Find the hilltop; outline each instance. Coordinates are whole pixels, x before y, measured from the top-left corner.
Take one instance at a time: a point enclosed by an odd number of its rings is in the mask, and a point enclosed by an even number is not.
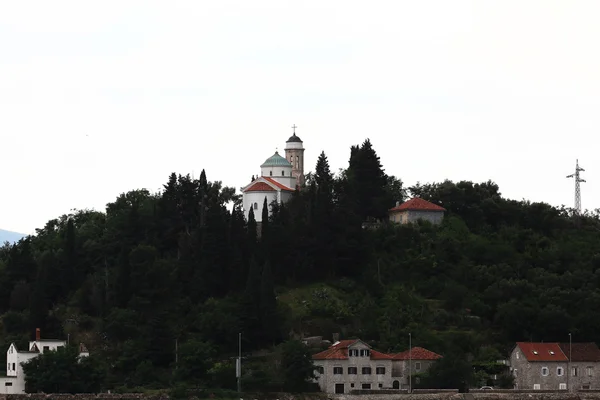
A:
[[[351,149],[349,167],[334,177],[323,152],[312,174],[308,174],[305,187],[283,206],[275,204],[270,218],[263,203],[260,233],[252,212],[247,222],[244,218],[239,194],[217,181],[208,181],[204,170],[199,179],[171,174],[160,194],[137,189],[123,194],[107,205],[106,212],[81,211],[49,221],[35,236],[0,250],[0,311],[3,315],[0,350],[13,341],[22,346],[39,326],[44,337],[69,337],[73,343],[85,342],[91,353],[110,366],[104,388],[128,390],[188,385],[227,389],[236,388],[234,358],[238,350],[238,332],[243,332],[245,390],[279,390],[293,387],[287,367],[300,357],[289,339],[318,335],[330,340],[336,332],[343,338],[359,337],[386,353],[406,350],[410,331],[413,346],[422,346],[444,356],[434,380],[441,387],[458,387],[463,380],[479,387],[486,378],[485,366],[504,357],[516,340],[564,341],[570,331],[579,342],[600,340],[600,330],[594,317],[600,303],[600,221],[598,215],[573,215],[572,210],[504,198],[494,182],[440,182],[404,188],[400,178],[386,174],[369,140]],[[448,213],[440,226],[423,223],[405,225],[383,224],[377,229],[362,229],[363,221],[385,220],[388,209],[414,195],[444,206]]]

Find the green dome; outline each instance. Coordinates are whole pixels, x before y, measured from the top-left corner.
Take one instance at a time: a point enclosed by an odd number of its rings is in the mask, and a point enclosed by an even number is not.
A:
[[[292,167],[291,163],[286,159],[284,157],[280,156],[278,152],[276,151],[274,155],[268,158],[261,166],[261,168],[266,167]]]

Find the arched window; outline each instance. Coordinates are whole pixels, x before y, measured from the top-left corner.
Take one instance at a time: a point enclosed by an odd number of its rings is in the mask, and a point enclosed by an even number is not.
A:
[[[255,202],[253,206],[253,207],[255,210],[258,209],[258,204]]]
[[[285,171],[282,170],[282,176],[285,176]]]
[[[296,156],[296,169],[300,168],[299,167],[299,156]]]
[[[273,175],[273,171],[271,169],[270,174],[271,177]]]
[[[400,382],[397,380],[396,379],[393,383],[393,389],[400,389]]]

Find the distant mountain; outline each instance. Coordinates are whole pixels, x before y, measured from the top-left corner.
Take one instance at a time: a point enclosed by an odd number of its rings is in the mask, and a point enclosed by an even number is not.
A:
[[[0,229],[0,246],[6,242],[8,241],[8,242],[12,243],[16,242],[27,235],[19,233]]]

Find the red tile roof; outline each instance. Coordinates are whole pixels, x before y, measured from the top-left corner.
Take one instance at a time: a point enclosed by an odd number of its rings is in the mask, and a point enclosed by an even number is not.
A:
[[[520,349],[528,361],[568,361],[568,359],[561,349],[558,343],[541,343],[521,342],[517,342],[517,345]]]
[[[596,362],[600,361],[600,350],[595,343],[591,342],[592,343],[560,343],[559,345],[563,353],[574,362]]]
[[[252,184],[243,191],[248,192],[258,191],[260,192],[273,191],[277,191],[273,187],[268,184],[264,182],[259,181],[253,184]]]
[[[278,187],[280,189],[286,191],[291,191],[293,192],[294,190],[280,183],[274,179],[270,177],[262,177],[260,178],[264,179]]]
[[[421,347],[414,347],[410,350],[407,350],[403,352],[393,355],[392,358],[396,360],[410,360],[408,359],[417,360],[436,360],[442,358],[442,356],[438,354]]]
[[[421,198],[416,197],[405,202],[404,203],[389,210],[390,212],[405,211],[411,210],[412,211],[446,211],[444,208]]]
[[[343,360],[348,359],[348,347],[357,342],[359,340],[343,340],[336,343],[331,346],[326,350],[322,352],[315,354],[312,358],[316,360],[327,360],[325,359]]]

